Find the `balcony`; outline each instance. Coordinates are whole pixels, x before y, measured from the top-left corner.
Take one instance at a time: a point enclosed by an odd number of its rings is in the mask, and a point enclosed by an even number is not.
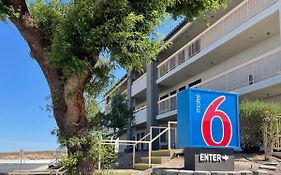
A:
[[[249,88],[247,93],[251,93],[258,90],[266,88],[270,88],[276,85],[281,85],[281,46],[271,51],[249,61],[243,64],[233,68],[201,83],[193,87],[205,89],[217,90],[228,91],[235,91],[242,95],[242,89]],[[159,115],[164,116],[163,114],[168,112],[173,111],[177,108],[176,99],[176,95],[174,95],[169,97],[158,102],[159,111]],[[259,86],[262,88],[252,88],[256,85],[265,82],[263,86]],[[279,90],[273,89],[270,91],[277,91],[274,93],[280,93],[280,87],[278,86]],[[166,116],[170,115],[165,115]]]
[[[165,113],[177,109],[177,95],[175,94],[165,99],[159,101],[158,104],[158,108],[159,114]]]
[[[147,108],[147,106],[144,106],[134,111],[134,115],[133,113],[135,120],[135,125],[141,124],[146,122]]]
[[[223,38],[230,33],[251,19],[256,16],[275,3],[279,0],[245,0],[212,25],[180,49],[163,62],[158,65],[158,78],[160,78],[189,60],[201,52],[205,51],[210,46],[215,42]]]
[[[231,91],[243,88],[244,87],[249,86],[254,84],[281,74],[281,47],[271,51],[252,60],[232,69],[228,71],[218,75],[197,85],[197,87],[207,89],[211,89],[227,91]]]
[[[132,83],[132,95],[133,97],[141,93],[144,93],[146,89],[147,85],[146,73],[144,74]]]

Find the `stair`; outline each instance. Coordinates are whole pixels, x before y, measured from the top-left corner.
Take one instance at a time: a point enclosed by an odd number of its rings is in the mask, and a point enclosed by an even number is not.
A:
[[[160,164],[164,162],[166,162],[171,158],[168,156],[152,156],[151,159],[151,163],[154,164]],[[142,163],[147,163],[148,165],[149,161],[149,157],[148,156],[146,157],[142,157],[141,160]]]
[[[158,165],[168,161],[173,156],[176,154],[180,154],[183,153],[183,150],[155,150],[151,152],[151,166],[149,166],[149,156],[141,157],[140,162],[135,164],[135,169],[138,170],[145,170],[150,168],[158,164]]]
[[[149,166],[149,164],[145,163],[136,163],[135,166],[135,168],[133,169],[138,170],[145,170],[150,168],[154,165]]]

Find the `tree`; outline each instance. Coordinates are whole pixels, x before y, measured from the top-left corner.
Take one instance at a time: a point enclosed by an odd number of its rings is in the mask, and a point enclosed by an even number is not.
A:
[[[113,136],[115,139],[119,137],[124,131],[127,127],[128,121],[131,117],[132,118],[133,113],[132,109],[128,109],[127,102],[127,101],[124,96],[120,94],[117,94],[113,96],[111,102],[111,108],[110,112],[106,114],[102,114],[103,124],[105,126],[110,129],[113,129]]]
[[[54,116],[59,129],[59,135],[66,140],[71,140],[75,137],[84,141],[76,144],[65,142],[70,155],[76,156],[77,160],[76,164],[76,168],[73,174],[78,174],[89,175],[93,173],[95,162],[93,158],[94,153],[89,151],[91,148],[91,137],[89,123],[86,116],[84,94],[86,92],[94,96],[100,93],[103,88],[107,85],[111,70],[118,65],[126,69],[140,69],[144,62],[148,62],[154,59],[156,55],[164,45],[163,41],[158,39],[157,35],[153,34],[154,29],[168,13],[172,14],[175,18],[181,15],[185,15],[187,19],[194,19],[194,17],[203,17],[225,5],[226,0],[147,0],[143,1],[137,0],[71,0],[63,2],[59,0],[51,0],[48,4],[41,0],[36,0],[27,5],[25,0],[0,0],[0,19],[5,22],[10,21],[15,25],[29,46],[30,48],[30,54],[37,62],[41,68],[49,85],[51,93],[52,103]],[[103,58],[109,55],[109,58]]]

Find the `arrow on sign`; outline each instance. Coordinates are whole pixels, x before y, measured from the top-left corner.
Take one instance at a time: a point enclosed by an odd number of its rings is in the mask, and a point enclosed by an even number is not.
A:
[[[226,155],[225,155],[221,157],[223,158],[222,159],[225,161],[229,159],[230,158]]]

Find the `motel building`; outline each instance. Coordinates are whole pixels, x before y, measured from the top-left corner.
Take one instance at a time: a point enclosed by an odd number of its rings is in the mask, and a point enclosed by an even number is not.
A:
[[[244,98],[253,99],[261,99],[274,102],[281,102],[281,39],[280,35],[281,25],[281,0],[230,0],[227,8],[218,11],[209,17],[210,25],[207,25],[205,21],[201,20],[195,20],[195,22],[189,23],[185,21],[178,25],[165,39],[165,41],[174,43],[171,47],[162,52],[157,56],[157,60],[150,64],[144,66],[144,73],[130,71],[110,90],[105,94],[105,110],[107,113],[110,109],[110,96],[115,92],[121,93],[125,95],[128,101],[128,106],[134,108],[134,121],[128,129],[127,133],[121,136],[120,140],[139,140],[151,132],[152,138],[158,135],[167,127],[169,121],[177,121],[177,94],[182,91],[190,87],[197,88],[224,91],[238,92],[240,100]],[[160,149],[177,148],[177,131],[175,129],[161,135],[153,145],[153,149]],[[147,144],[142,143],[137,145],[137,150],[147,150]],[[123,151],[127,146],[119,146],[119,151]],[[155,128],[151,130],[151,126],[157,126],[160,128]],[[197,103],[204,103],[199,98]],[[172,137],[167,137],[169,133]]]

